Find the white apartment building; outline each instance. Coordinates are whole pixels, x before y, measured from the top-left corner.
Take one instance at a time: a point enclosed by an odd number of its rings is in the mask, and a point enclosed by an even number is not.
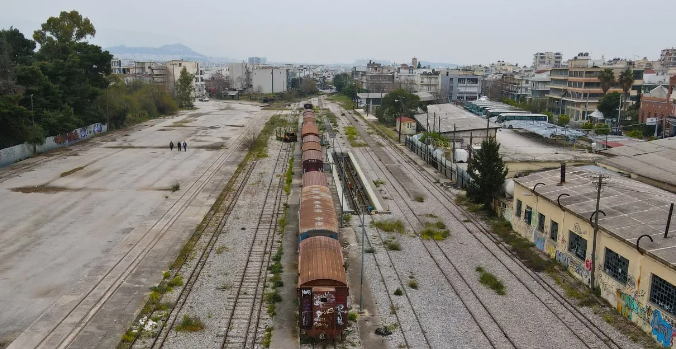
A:
[[[287,89],[287,71],[285,68],[267,67],[260,67],[251,71],[251,85],[254,93],[272,93],[285,92]]]
[[[232,87],[238,90],[247,90],[250,86],[250,78],[249,69],[247,63],[241,62],[243,63],[229,63],[228,68],[229,74]]]
[[[562,60],[562,56],[561,52],[551,52],[539,52],[533,55],[534,56],[533,61],[533,69],[537,70],[549,68],[557,68],[561,66]]]
[[[205,94],[206,90],[205,91],[204,73],[203,69],[198,62],[179,60],[173,60],[165,63],[166,68],[167,80],[170,84],[170,89],[175,89],[176,83],[180,77],[180,73],[185,67],[188,74],[194,75],[194,87],[192,97],[196,98]]]

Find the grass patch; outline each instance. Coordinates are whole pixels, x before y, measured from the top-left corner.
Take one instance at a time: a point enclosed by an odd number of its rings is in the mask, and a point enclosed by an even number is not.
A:
[[[390,241],[385,241],[385,247],[389,250],[395,251],[399,251],[401,250],[401,246],[399,241],[397,240],[388,240]]]
[[[85,168],[84,166],[80,167],[77,167],[68,171],[64,172],[60,174],[60,177],[65,177],[69,175],[79,171]]]
[[[375,253],[375,249],[371,247],[365,249],[365,253]]]
[[[471,204],[467,206],[467,210],[470,212],[474,213],[479,212],[484,210],[484,205],[482,204]]]
[[[133,330],[131,329],[129,329],[122,335],[121,340],[121,341],[125,343],[129,343],[133,342],[136,338],[137,334],[137,332],[133,332]]]
[[[391,332],[395,331],[398,327],[398,324],[396,323],[395,323],[385,326],[385,329],[390,332]]]
[[[180,183],[176,182],[175,182],[171,185],[170,189],[172,193],[177,191],[180,190]]]
[[[270,317],[274,317],[276,314],[276,303],[282,302],[282,298],[277,291],[277,289],[272,289],[274,290],[265,294],[265,300],[267,303],[267,311]]]
[[[466,205],[470,203],[470,199],[464,194],[460,194],[456,196],[455,201],[458,204],[462,205]]]
[[[349,313],[348,311],[348,320],[352,322],[356,322],[357,321],[359,316],[358,312],[354,311],[350,311]]]
[[[425,200],[425,198],[423,196],[419,195],[420,196],[416,196],[414,199],[415,201],[420,202],[424,202]]]
[[[438,218],[438,216],[434,214],[427,213],[425,214],[420,215],[423,217],[430,218]]]
[[[376,187],[377,188],[386,183],[385,181],[380,179],[377,179],[373,181],[373,182]]]
[[[446,227],[444,223],[440,221],[434,223],[428,222],[424,223],[424,229],[420,233],[420,237],[427,240],[431,239],[437,241],[441,241],[446,239],[450,235],[450,231]]]
[[[410,280],[408,284],[409,287],[413,289],[418,289],[418,282],[415,280]]]
[[[284,190],[287,196],[290,194],[290,187],[292,182],[293,168],[294,157],[292,156],[291,156],[288,163],[288,167],[286,173],[286,180]]]
[[[169,279],[171,275],[170,271],[167,271],[163,272],[163,279]]]
[[[400,220],[395,220],[390,219],[386,220],[371,221],[371,225],[377,228],[386,232],[396,232],[402,234],[406,233],[405,224]]]
[[[344,213],[343,216],[343,221],[347,224],[349,224],[352,217],[353,216],[349,213]]]
[[[219,255],[229,250],[227,246],[223,245],[218,245],[220,246],[216,249],[215,253]]]
[[[476,271],[480,273],[479,282],[493,290],[499,295],[506,295],[504,284],[494,275],[486,271],[482,267],[478,266],[480,267],[476,267]]]
[[[274,329],[274,327],[270,326],[272,327],[267,327],[265,330],[265,332],[261,341],[261,343],[265,348],[269,348],[271,344],[272,333]]]
[[[183,277],[180,275],[176,275],[172,280],[168,282],[167,286],[170,287],[172,287],[183,286],[184,282]]]
[[[195,316],[191,316],[184,314],[182,321],[175,327],[176,331],[185,331],[194,332],[201,331],[205,326],[199,317]]]
[[[394,295],[399,296],[403,295],[403,291],[399,288],[397,288],[393,293]]]

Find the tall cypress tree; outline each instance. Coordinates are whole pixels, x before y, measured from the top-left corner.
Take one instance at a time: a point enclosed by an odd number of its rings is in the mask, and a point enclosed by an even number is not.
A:
[[[477,203],[481,203],[489,207],[492,198],[498,191],[505,180],[508,171],[502,158],[499,152],[500,145],[493,136],[484,140],[480,149],[474,153],[468,167],[468,173],[471,179],[470,183],[467,190],[468,197]]]

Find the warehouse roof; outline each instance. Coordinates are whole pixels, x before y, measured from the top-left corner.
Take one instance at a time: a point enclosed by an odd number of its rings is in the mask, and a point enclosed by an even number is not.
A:
[[[435,123],[439,123],[439,118],[441,118],[441,133],[453,133],[454,125],[456,132],[471,131],[485,131],[487,127],[487,120],[478,117],[466,118],[452,118],[445,115],[436,114],[437,119]],[[424,129],[426,129],[427,123],[427,114],[416,114],[415,118],[422,127]],[[430,129],[432,129],[435,133],[439,126],[432,128],[433,119],[431,114],[429,119]],[[489,123],[488,128],[493,129],[497,129],[501,127],[493,123]]]
[[[600,209],[606,214],[599,216],[599,227],[610,234],[634,246],[641,235],[647,234],[651,236],[653,242],[646,238],[641,240],[640,246],[655,258],[660,259],[669,265],[676,265],[676,220],[672,220],[667,239],[663,237],[669,213],[670,204],[676,202],[676,195],[618,174],[604,180],[606,184],[601,194]],[[566,172],[566,181],[564,185],[557,185],[560,180],[560,169],[533,173],[524,177],[514,179],[515,182],[532,189],[537,183],[545,183],[536,188],[537,196],[557,205],[557,198],[564,193],[570,195],[559,200],[563,208],[585,220],[589,220],[595,210],[596,198],[596,189],[591,177],[603,171],[591,171],[570,166]]]
[[[664,139],[647,142],[629,143],[621,147],[614,148],[601,152],[609,156],[601,161],[600,164],[606,165],[617,169],[621,171],[638,175],[653,180],[671,185],[676,185],[676,138],[668,138]]]

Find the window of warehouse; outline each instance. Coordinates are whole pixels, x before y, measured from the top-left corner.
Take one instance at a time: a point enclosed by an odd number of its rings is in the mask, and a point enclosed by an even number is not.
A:
[[[656,305],[662,308],[669,313],[676,316],[676,287],[670,283],[659,277],[653,274],[651,280],[650,301]]]
[[[558,223],[552,220],[550,223],[550,239],[554,241],[557,241],[558,237]]]
[[[577,257],[585,261],[586,255],[587,241],[583,238],[569,230],[569,244],[568,251],[572,253]]]
[[[519,218],[521,217],[522,203],[522,201],[517,199],[516,205],[516,209],[515,216]]]
[[[545,218],[547,217],[541,213],[539,213],[538,216],[538,229],[540,232],[544,232]]]
[[[524,217],[526,223],[530,225],[531,224],[532,214],[532,209],[531,207],[527,205],[525,210]]]
[[[625,258],[616,253],[610,249],[606,248],[605,250],[604,267],[605,272],[612,277],[624,284],[627,280],[628,267],[629,261]]]

